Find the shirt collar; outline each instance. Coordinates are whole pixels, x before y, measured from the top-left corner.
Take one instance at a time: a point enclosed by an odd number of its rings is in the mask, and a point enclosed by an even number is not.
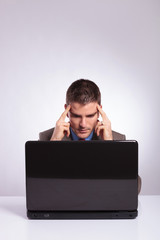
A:
[[[79,138],[72,129],[70,126],[70,130],[72,137],[73,140],[79,140]],[[87,141],[91,140],[93,136],[93,130],[90,135],[86,138],[84,139]]]

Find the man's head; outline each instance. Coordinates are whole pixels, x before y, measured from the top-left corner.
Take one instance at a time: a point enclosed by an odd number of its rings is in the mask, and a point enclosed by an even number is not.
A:
[[[99,89],[97,85],[93,82],[89,80],[84,79],[80,79],[72,83],[68,89],[66,95],[66,104],[69,105],[70,103],[77,102],[81,104],[85,105],[91,102],[97,102],[100,106],[101,102],[101,94]]]
[[[81,79],[72,83],[68,89],[66,95],[66,100],[65,109],[70,103],[71,107],[70,112],[69,111],[68,116],[70,120],[70,124],[73,130],[76,134],[77,136],[81,138],[85,138],[89,136],[96,126],[99,115],[97,108],[97,104],[101,105],[101,94],[99,89],[97,85],[93,82],[89,80]]]

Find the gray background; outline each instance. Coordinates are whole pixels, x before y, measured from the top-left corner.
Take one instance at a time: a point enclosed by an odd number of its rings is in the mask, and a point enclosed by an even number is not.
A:
[[[159,122],[160,122],[159,98],[160,58],[160,2],[156,0],[83,0],[79,1],[73,0],[14,0],[0,1],[0,90],[1,118],[0,131],[1,135],[0,142],[1,149],[0,154],[0,195],[25,195],[25,170],[24,145],[27,140],[38,139],[38,133],[54,126],[56,121],[64,109],[66,88],[75,80],[81,78],[87,78],[96,82],[101,90],[103,108],[111,121],[113,130],[126,134],[127,139],[136,139],[139,143],[139,173],[143,180],[142,194],[160,194],[160,178],[159,174],[160,166]]]

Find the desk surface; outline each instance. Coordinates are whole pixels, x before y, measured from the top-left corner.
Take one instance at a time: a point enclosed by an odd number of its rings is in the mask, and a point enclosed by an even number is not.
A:
[[[33,240],[37,239],[39,240],[43,239],[48,240],[48,239],[63,240],[61,239],[70,240],[81,240],[88,239],[96,240],[94,239],[105,240],[134,240],[139,239],[152,240],[150,239],[159,240],[160,238],[160,196],[139,196],[139,208],[138,206],[139,215],[136,219],[130,220],[28,220],[26,216],[25,197],[0,197],[0,239],[11,240]]]

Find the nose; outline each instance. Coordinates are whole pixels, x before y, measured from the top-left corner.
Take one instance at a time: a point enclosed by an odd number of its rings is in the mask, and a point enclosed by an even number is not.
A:
[[[86,119],[85,118],[81,118],[80,125],[83,129],[84,128],[86,127]]]

